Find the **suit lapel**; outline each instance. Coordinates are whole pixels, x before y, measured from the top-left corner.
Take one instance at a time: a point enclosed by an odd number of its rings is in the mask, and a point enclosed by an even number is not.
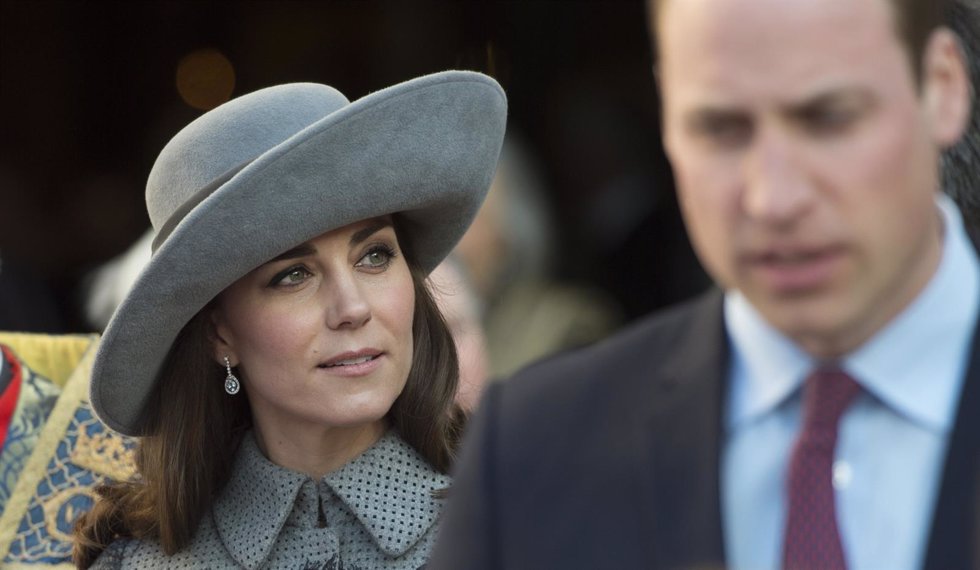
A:
[[[962,390],[956,420],[950,438],[940,491],[935,510],[925,565],[925,569],[980,568],[980,334],[975,330],[973,340],[972,355]]]
[[[651,550],[648,554],[657,568],[710,568],[723,566],[724,556],[721,521],[719,466],[722,410],[728,351],[722,320],[722,293],[716,290],[706,295],[690,308],[687,316],[678,322],[676,340],[669,357],[651,367],[646,378],[650,386],[649,402],[636,424],[638,470],[641,516],[651,538]]]
[[[658,568],[712,568],[725,566],[720,495],[720,461],[723,433],[722,422],[726,390],[726,374],[729,352],[723,324],[722,293],[713,290],[689,309],[691,315],[678,326],[677,342],[670,358],[651,365],[647,372],[650,389],[647,401],[652,402],[638,418],[636,433],[641,517],[651,539],[650,557]],[[972,354],[947,454],[940,491],[931,530],[925,569],[980,568],[980,329],[974,333]]]

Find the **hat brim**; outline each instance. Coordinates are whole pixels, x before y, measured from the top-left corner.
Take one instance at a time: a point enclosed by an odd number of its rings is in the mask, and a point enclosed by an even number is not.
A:
[[[125,435],[144,435],[144,409],[164,361],[178,333],[190,319],[226,287],[271,258],[323,233],[362,220],[388,214],[398,215],[402,250],[420,267],[429,272],[448,254],[469,226],[490,186],[503,138],[506,119],[506,99],[498,83],[479,73],[451,71],[426,76],[387,88],[350,103],[264,153],[190,211],[157,250],[107,327],[93,368],[90,400],[101,421]]]

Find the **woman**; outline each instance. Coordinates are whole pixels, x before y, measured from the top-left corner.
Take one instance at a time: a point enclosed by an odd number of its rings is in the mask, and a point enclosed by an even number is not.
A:
[[[443,72],[400,84],[350,103],[333,88],[312,84],[281,85],[243,96],[205,114],[178,133],[159,156],[148,179],[147,205],[156,233],[153,257],[106,330],[93,371],[90,399],[99,417],[114,430],[139,437],[136,480],[104,488],[102,501],[77,524],[75,561],[82,568],[420,568],[432,546],[448,470],[460,427],[452,405],[458,374],[453,342],[424,283],[425,276],[447,254],[474,216],[490,183],[503,135],[507,102],[495,81],[473,72]]]

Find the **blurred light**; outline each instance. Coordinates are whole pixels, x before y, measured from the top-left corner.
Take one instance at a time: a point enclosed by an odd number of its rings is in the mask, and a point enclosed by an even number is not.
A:
[[[227,101],[233,92],[235,83],[235,74],[232,64],[222,53],[213,49],[203,49],[191,53],[183,57],[177,66],[176,79],[177,90],[183,100],[192,107],[205,111],[215,107]]]

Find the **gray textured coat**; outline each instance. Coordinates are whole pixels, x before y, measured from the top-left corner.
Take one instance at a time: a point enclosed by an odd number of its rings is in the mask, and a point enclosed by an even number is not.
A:
[[[344,467],[317,480],[273,464],[263,456],[251,435],[245,438],[237,454],[232,478],[200,525],[190,545],[170,558],[153,541],[116,540],[100,557],[93,568],[106,569],[182,568],[187,569],[262,568],[362,570],[382,569],[415,570],[424,566],[435,538],[443,500],[434,498],[431,491],[448,487],[451,479],[435,471],[426,461],[391,430],[379,442]]]

